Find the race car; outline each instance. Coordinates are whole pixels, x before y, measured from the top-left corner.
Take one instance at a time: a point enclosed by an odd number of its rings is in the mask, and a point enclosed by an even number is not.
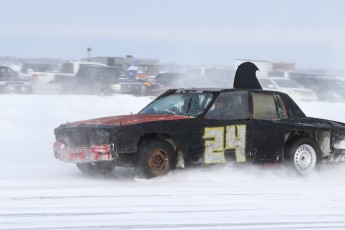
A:
[[[251,63],[245,63],[239,66],[235,77],[234,88],[228,89],[171,89],[156,98],[137,114],[100,118],[63,124],[54,130],[56,138],[54,145],[55,157],[62,161],[75,163],[82,173],[89,174],[106,174],[111,172],[115,166],[135,167],[138,175],[147,178],[161,176],[178,167],[182,168],[194,165],[205,164],[223,164],[229,161],[236,162],[240,164],[249,163],[261,164],[266,163],[289,163],[299,174],[307,174],[320,166],[322,161],[344,161],[345,149],[336,148],[345,138],[345,125],[339,122],[307,117],[294,101],[285,93],[263,90],[255,77],[256,66]]]

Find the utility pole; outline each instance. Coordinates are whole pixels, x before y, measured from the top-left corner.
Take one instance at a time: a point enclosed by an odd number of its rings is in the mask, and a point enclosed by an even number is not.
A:
[[[90,61],[91,55],[92,48],[91,50],[91,48],[87,48],[87,60]]]

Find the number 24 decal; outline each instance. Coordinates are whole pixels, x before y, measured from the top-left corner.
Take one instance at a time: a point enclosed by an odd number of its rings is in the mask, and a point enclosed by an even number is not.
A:
[[[205,127],[204,137],[205,143],[205,151],[204,156],[205,164],[220,163],[225,162],[225,155],[224,157],[225,150],[235,149],[236,159],[237,162],[245,162],[246,160],[245,156],[246,134],[246,125],[231,125],[223,127]]]

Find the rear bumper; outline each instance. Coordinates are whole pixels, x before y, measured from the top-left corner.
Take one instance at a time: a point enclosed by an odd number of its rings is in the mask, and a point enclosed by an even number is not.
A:
[[[89,163],[101,161],[110,161],[114,160],[111,154],[111,146],[106,144],[104,145],[98,145],[92,146],[89,148],[83,148],[69,147],[64,144],[64,143],[58,141],[54,143],[54,153],[56,158],[60,160],[65,162],[76,163]]]

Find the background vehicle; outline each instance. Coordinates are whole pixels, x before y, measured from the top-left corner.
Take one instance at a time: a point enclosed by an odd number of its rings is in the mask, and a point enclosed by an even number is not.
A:
[[[75,77],[74,77],[69,80],[65,79],[63,82],[63,92],[67,93],[94,94],[106,95],[116,93],[126,93],[141,94],[143,90],[143,83],[135,79],[131,79],[126,71],[121,68],[105,66],[98,66],[82,65],[79,69]]]
[[[66,62],[62,63],[59,70],[55,69],[56,70],[49,72],[45,72],[47,71],[41,72],[35,71],[31,72],[32,77],[31,80],[33,92],[37,94],[52,94],[62,93],[62,86],[63,82],[68,81],[75,76],[77,72],[81,66],[87,66],[91,65],[102,66],[106,66],[100,63],[84,62],[77,61],[75,62]]]
[[[14,93],[27,94],[32,93],[32,90],[31,85],[29,81],[22,78],[18,77],[18,73],[8,66],[0,66],[0,93]]]
[[[70,77],[74,77],[77,73],[80,67],[85,66],[107,66],[104,64],[100,63],[88,62],[77,61],[73,62],[66,62],[62,63],[60,68],[58,72],[54,72],[43,74],[45,73],[33,72],[32,77],[33,75],[33,81],[37,83],[59,83],[67,78],[68,80]]]
[[[165,73],[160,73],[156,75],[150,76],[145,77],[141,79],[144,83],[145,89],[145,94],[148,95],[153,95],[157,96],[169,89],[174,88],[180,88],[183,80],[184,75],[180,73],[174,72],[163,72]]]
[[[141,58],[135,58],[129,55],[125,57],[92,57],[81,59],[84,61],[96,62],[105,64],[108,66],[119,67],[117,68],[127,69],[135,62],[137,62],[137,73],[136,77],[139,79],[149,76],[158,74],[159,72],[159,62],[157,59]]]
[[[305,88],[294,81],[286,78],[281,78],[274,77],[270,78],[258,78],[259,81],[263,89],[269,90],[280,91],[286,93],[290,96],[295,100],[308,101],[312,101],[317,100],[317,96],[316,96],[315,92],[309,89]]]
[[[59,65],[55,64],[43,63],[35,63],[27,62],[22,64],[20,69],[19,72],[19,76],[24,78],[31,79],[31,77],[36,77],[36,73],[41,73],[43,76],[43,73],[57,73],[59,70]],[[33,75],[33,73],[35,73],[34,76]]]
[[[327,76],[307,75],[293,75],[289,77],[304,87],[312,90],[316,93],[318,100],[329,101],[343,101],[345,98],[345,82],[342,80],[338,79],[334,77]]]

